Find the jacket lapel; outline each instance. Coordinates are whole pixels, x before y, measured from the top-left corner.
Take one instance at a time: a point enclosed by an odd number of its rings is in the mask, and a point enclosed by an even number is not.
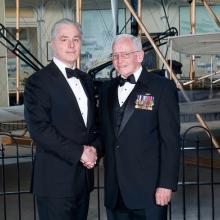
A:
[[[81,114],[80,109],[75,96],[72,90],[62,73],[53,61],[49,64],[52,70],[51,72],[52,76],[57,78],[57,83],[59,83],[59,88],[63,88],[63,93],[65,98],[70,100],[70,103],[74,104],[72,109],[76,109],[75,113],[79,116],[77,116],[81,122],[85,127],[85,124],[83,120],[83,118]],[[88,101],[90,98],[88,97],[89,91],[88,93],[86,89],[84,89],[86,94],[88,98]],[[85,83],[82,83],[83,86],[83,88]],[[84,80],[80,80],[82,81],[84,82]],[[88,108],[88,112],[89,114],[89,110]],[[88,105],[89,107],[89,104]],[[88,125],[88,122],[87,123]]]
[[[123,116],[121,124],[119,131],[119,136],[123,130],[131,117],[133,114],[135,110],[135,103],[138,94],[143,94],[147,92],[148,88],[147,83],[147,79],[146,75],[148,74],[147,71],[144,70],[144,67],[139,78],[134,88],[128,97],[127,103]]]
[[[92,88],[91,90],[91,86],[89,86],[89,83],[87,79],[84,75],[79,72],[80,76],[80,81],[87,97],[88,114],[87,117],[87,128],[90,128],[92,124],[92,117],[94,113],[93,110],[94,112],[93,104],[95,100],[94,101],[94,97],[92,97],[93,93]]]

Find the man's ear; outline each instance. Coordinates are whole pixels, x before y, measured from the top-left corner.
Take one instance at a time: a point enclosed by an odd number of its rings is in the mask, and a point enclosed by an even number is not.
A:
[[[51,40],[50,45],[51,49],[54,49],[54,40]]]
[[[138,51],[137,58],[139,63],[143,63],[142,62],[144,58],[144,52],[142,49],[139,53]]]
[[[55,48],[54,50],[55,47],[55,43],[54,40],[51,40],[51,41],[50,45],[52,54],[54,55]]]

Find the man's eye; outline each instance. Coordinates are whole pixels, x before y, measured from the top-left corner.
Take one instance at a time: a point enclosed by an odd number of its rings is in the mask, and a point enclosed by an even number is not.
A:
[[[75,43],[79,42],[79,39],[74,39],[74,42],[77,42]]]
[[[112,59],[117,59],[118,58],[118,54],[112,54]]]
[[[120,55],[124,58],[128,58],[129,57],[129,53],[124,53]]]

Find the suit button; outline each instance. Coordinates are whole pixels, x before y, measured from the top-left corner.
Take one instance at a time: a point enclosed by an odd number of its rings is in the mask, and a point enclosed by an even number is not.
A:
[[[114,148],[116,149],[119,149],[120,147],[118,145]]]

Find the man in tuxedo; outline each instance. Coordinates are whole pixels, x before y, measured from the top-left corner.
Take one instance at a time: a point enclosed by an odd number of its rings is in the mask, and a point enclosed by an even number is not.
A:
[[[101,129],[105,147],[104,165],[105,169],[105,205],[107,209],[107,215],[109,220],[162,220],[166,219],[167,211],[167,206],[171,199],[171,193],[177,189],[180,150],[179,145],[179,111],[177,91],[175,84],[170,80],[148,72],[141,65],[144,55],[140,39],[131,35],[125,34],[117,35],[113,43],[112,50],[112,61],[118,76],[114,79],[102,87],[100,96]]]
[[[82,39],[80,25],[67,19],[63,19],[55,23],[51,31],[51,43],[53,54],[53,59],[50,64],[32,75],[27,81],[24,94],[25,116],[30,134],[36,144],[36,152],[33,175],[33,191],[36,196],[39,216],[39,220],[86,220],[88,211],[89,199],[89,194],[93,187],[93,168],[96,162],[98,149],[100,146],[95,124],[95,109],[92,84],[90,77],[85,73],[76,68],[76,60],[80,55],[80,51]]]

